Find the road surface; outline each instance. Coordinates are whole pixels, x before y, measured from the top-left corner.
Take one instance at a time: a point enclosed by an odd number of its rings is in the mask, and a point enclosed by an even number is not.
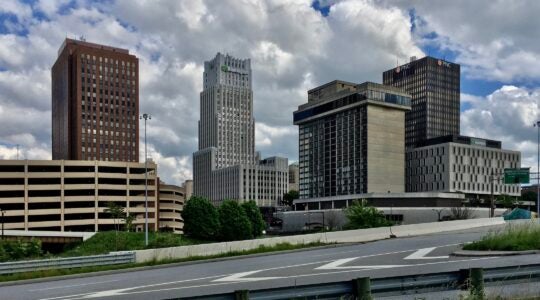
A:
[[[532,255],[501,257],[455,257],[449,256],[461,243],[477,240],[487,232],[489,228],[478,228],[472,230],[414,237],[390,239],[364,244],[358,244],[320,249],[308,249],[297,252],[254,257],[238,258],[227,260],[168,267],[97,276],[90,275],[80,278],[0,287],[0,299],[64,300],[73,299],[120,299],[127,300],[150,299],[155,300],[230,292],[241,289],[257,289],[341,281],[368,276],[373,278],[449,271],[474,267],[490,267],[536,263],[540,263],[540,255]]]

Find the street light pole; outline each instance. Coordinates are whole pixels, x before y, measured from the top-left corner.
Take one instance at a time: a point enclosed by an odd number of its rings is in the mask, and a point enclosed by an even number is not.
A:
[[[537,147],[537,201],[536,205],[537,211],[537,218],[540,218],[540,121],[538,121],[533,125],[537,127],[538,134]]]
[[[4,217],[5,211],[0,208],[1,216],[2,216],[1,231],[1,239],[4,240]]]
[[[148,179],[147,160],[148,162],[147,153],[147,120],[151,119],[151,115],[144,113],[140,118],[140,119],[144,119],[144,132],[145,154],[145,244],[147,247],[149,243],[148,240]]]

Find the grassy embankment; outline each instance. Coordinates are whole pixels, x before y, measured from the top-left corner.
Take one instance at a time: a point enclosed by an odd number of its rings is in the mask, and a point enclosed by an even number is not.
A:
[[[466,245],[462,248],[465,250],[498,251],[513,251],[536,250],[540,250],[540,224],[536,223],[528,223],[526,224],[508,225],[502,230],[490,233],[485,236],[480,240]]]

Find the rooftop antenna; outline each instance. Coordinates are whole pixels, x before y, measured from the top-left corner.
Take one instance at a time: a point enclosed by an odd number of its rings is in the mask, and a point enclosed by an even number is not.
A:
[[[85,42],[86,40],[85,36],[83,35],[82,34],[79,38],[79,40]]]

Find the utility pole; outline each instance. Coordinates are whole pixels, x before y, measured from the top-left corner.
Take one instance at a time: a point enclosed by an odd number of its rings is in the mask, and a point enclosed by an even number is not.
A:
[[[537,201],[536,205],[537,211],[537,219],[540,218],[540,121],[538,121],[533,125],[538,128],[537,129],[538,133],[537,148]]]
[[[492,169],[490,177],[490,191],[491,195],[490,212],[490,218],[493,218],[494,216],[494,173]]]

